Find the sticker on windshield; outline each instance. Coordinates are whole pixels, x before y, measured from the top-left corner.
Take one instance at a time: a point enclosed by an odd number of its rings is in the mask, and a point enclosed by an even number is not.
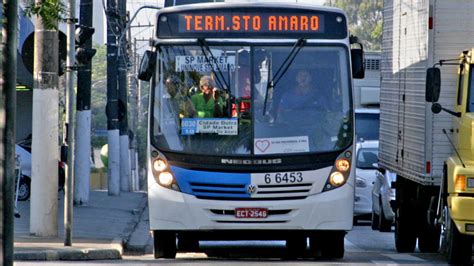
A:
[[[176,63],[175,72],[206,72],[217,71],[219,70],[225,72],[230,70],[232,73],[235,69],[235,56],[227,56],[223,55],[214,57],[210,56],[206,58],[206,56],[195,56],[190,55],[186,56],[176,56]]]
[[[238,135],[238,119],[236,118],[224,119],[226,118],[183,118],[181,122],[181,135],[193,135],[199,133],[216,133],[219,135]]]
[[[254,141],[254,148],[255,154],[267,154],[288,153],[309,152],[309,145],[308,136],[295,136],[293,137],[269,138],[256,138]]]

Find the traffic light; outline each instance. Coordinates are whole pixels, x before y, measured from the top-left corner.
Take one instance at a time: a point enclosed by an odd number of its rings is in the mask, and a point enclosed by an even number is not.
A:
[[[82,25],[77,25],[75,31],[76,51],[75,55],[78,65],[87,65],[95,54],[96,53],[96,49],[88,48],[86,43],[91,39],[93,34],[96,30],[92,27],[90,27]]]

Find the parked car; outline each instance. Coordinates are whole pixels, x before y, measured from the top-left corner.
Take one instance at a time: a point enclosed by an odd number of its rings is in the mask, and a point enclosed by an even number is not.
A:
[[[17,144],[15,146],[16,150],[16,154],[19,158],[21,175],[18,190],[18,201],[24,201],[29,199],[31,192],[31,180],[32,176],[31,169],[31,152],[28,150],[29,146],[21,146]],[[65,178],[65,168],[66,164],[64,162],[58,161],[58,190],[60,191],[64,190]]]
[[[378,141],[364,141],[356,143],[356,183],[354,205],[354,222],[362,216],[369,216],[372,212],[372,189],[375,179],[375,173],[377,169],[378,155]]]
[[[373,230],[378,230],[382,232],[387,232],[391,231],[391,227],[394,221],[395,213],[394,214],[395,204],[395,188],[392,187],[396,180],[396,174],[391,172],[381,169],[376,171],[376,177],[372,192],[372,213],[371,226]]]

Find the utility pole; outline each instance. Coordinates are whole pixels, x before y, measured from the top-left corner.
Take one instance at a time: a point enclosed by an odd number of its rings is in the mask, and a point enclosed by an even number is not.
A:
[[[120,190],[125,192],[130,191],[130,164],[128,124],[128,100],[127,71],[128,51],[126,38],[119,38],[118,65],[118,74],[119,96],[119,110],[121,114],[119,125],[120,135]],[[119,14],[121,22],[121,25],[127,25],[126,1],[118,1],[119,5]],[[120,36],[125,35],[127,30],[125,26],[121,26],[120,29]]]
[[[77,87],[77,111],[76,115],[77,123],[77,131],[82,133],[76,135],[76,149],[75,172],[75,187],[74,202],[77,204],[87,204],[89,200],[90,188],[90,168],[91,146],[91,68],[92,66],[91,61],[84,63],[78,70]],[[93,21],[92,15],[93,13],[93,4],[92,0],[80,0],[80,18],[79,22],[81,27],[92,29]],[[92,38],[87,38],[84,45],[84,49],[92,49]]]
[[[129,53],[132,63],[133,68],[129,73],[129,85],[130,89],[129,93],[130,97],[130,122],[132,135],[131,139],[130,148],[132,186],[132,191],[137,191],[139,188],[139,182],[137,167],[137,118],[137,81],[135,74],[137,72],[136,55],[137,52],[136,39],[134,39],[133,46],[133,52],[130,45]],[[129,40],[131,40],[131,31],[129,27]]]
[[[3,10],[5,17],[5,23],[2,28],[1,53],[3,60],[1,63],[0,89],[1,93],[0,104],[0,113],[2,113],[0,120],[0,137],[2,140],[0,143],[0,158],[3,163],[0,167],[0,184],[2,188],[0,191],[1,196],[0,209],[2,209],[1,220],[1,235],[0,264],[7,266],[13,265],[13,261],[14,249],[13,245],[14,239],[14,200],[15,166],[15,149],[16,127],[15,123],[16,113],[16,99],[17,39],[17,22],[18,4],[16,0],[3,0]]]
[[[64,208],[64,231],[65,235],[64,246],[72,246],[73,211],[74,160],[74,133],[75,128],[74,117],[74,102],[75,98],[74,81],[75,51],[74,46],[75,48],[75,23],[76,19],[75,15],[76,11],[76,4],[75,0],[68,0],[69,6],[68,10],[67,29],[67,54],[66,63],[67,67],[66,72],[66,114],[67,134],[66,141],[68,149],[67,156],[67,166],[65,191]]]
[[[59,157],[58,148],[58,123],[59,111],[58,104],[59,100],[58,81],[58,30],[47,28],[43,23],[41,16],[36,16],[35,23],[35,43],[34,70],[33,74],[34,80],[32,117],[32,160],[31,170],[32,174],[31,189],[30,216],[30,233],[37,236],[58,236],[58,224],[57,220],[58,212],[58,191],[57,187],[58,177],[58,161]],[[41,6],[44,0],[35,0],[35,6]]]
[[[118,14],[116,7],[116,0],[107,0],[107,83],[107,107],[106,107],[108,134],[108,194],[112,196],[118,196],[120,193],[120,150],[119,129],[118,94],[117,85],[118,81],[117,76],[117,55],[118,51],[116,34],[120,31],[117,24]]]

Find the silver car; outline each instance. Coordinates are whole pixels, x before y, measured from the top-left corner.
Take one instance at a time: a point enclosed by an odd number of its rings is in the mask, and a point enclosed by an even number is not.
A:
[[[361,141],[356,144],[356,183],[354,205],[354,222],[355,221],[363,216],[369,216],[372,212],[372,189],[376,177],[375,172],[377,171],[378,155],[378,149],[379,141]]]
[[[373,230],[378,230],[382,232],[387,232],[391,231],[391,227],[395,216],[394,212],[395,204],[395,188],[392,187],[396,180],[396,174],[385,170],[376,171],[376,178],[373,186],[372,195],[372,219],[371,224]]]

